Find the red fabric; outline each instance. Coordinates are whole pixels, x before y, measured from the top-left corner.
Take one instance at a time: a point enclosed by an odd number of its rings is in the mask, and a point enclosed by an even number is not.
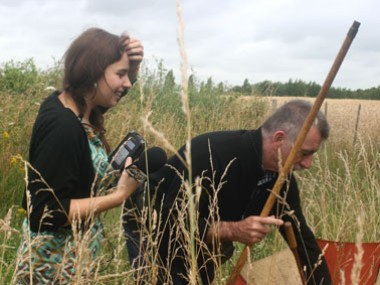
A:
[[[317,240],[317,241],[322,251],[327,244],[328,246],[325,252],[325,257],[334,285],[341,285],[343,281],[340,277],[340,271],[344,271],[345,285],[351,285],[351,273],[355,260],[355,254],[357,253],[357,249],[355,243],[345,242],[338,242],[323,240]],[[364,285],[374,285],[379,272],[380,262],[380,242],[375,242],[371,243],[361,243],[363,250],[362,267],[360,273],[360,280],[359,284]]]
[[[247,283],[243,277],[239,274],[239,275],[236,280],[234,284],[235,285],[247,285]]]

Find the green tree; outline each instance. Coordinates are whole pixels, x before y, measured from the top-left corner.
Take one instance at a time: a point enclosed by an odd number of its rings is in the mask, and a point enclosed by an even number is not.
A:
[[[12,94],[25,94],[29,90],[36,87],[40,87],[39,76],[39,72],[32,58],[31,58],[21,62],[16,62],[12,60],[5,63],[0,67],[0,90],[7,93]]]
[[[250,84],[248,79],[246,78],[243,83],[241,90],[242,93],[246,95],[251,95],[252,93],[252,88],[251,84]]]

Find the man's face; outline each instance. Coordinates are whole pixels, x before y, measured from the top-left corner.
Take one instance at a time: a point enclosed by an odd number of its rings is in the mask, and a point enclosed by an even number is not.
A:
[[[313,157],[314,153],[318,150],[322,142],[321,136],[317,128],[312,127],[308,133],[303,144],[298,152],[294,162],[294,166],[293,169],[296,170],[309,169],[312,165]],[[292,146],[289,144],[285,144],[282,148],[283,160],[285,162],[291,150]]]

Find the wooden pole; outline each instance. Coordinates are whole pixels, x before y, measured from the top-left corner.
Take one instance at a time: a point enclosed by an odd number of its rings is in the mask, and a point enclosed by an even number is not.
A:
[[[288,157],[285,162],[284,166],[280,169],[278,177],[272,190],[260,215],[262,217],[268,216],[273,206],[285,180],[290,171],[297,154],[303,143],[318,113],[330,87],[346,55],[351,44],[357,33],[360,23],[356,21],[354,21],[340,49],[320,91],[319,92],[311,109],[296,139],[293,147]],[[247,260],[249,251],[246,245],[245,246],[236,265],[227,281],[226,285],[234,285],[237,278]]]
[[[355,147],[358,134],[359,125],[360,117],[361,108],[361,104],[359,104],[357,112],[357,115],[355,127],[354,138],[353,143],[353,147]]]
[[[290,222],[285,222],[284,226],[286,235],[286,239],[289,246],[294,256],[299,273],[301,279],[302,285],[306,285],[306,280],[304,272],[302,269],[302,266],[300,258],[297,249],[297,243],[292,225]]]

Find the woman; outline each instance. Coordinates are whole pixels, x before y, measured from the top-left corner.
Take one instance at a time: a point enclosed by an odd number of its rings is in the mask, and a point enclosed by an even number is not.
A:
[[[108,162],[108,145],[104,135],[103,114],[108,108],[115,106],[131,87],[137,76],[139,66],[143,58],[143,47],[140,42],[125,35],[120,37],[96,28],[91,28],[75,39],[65,54],[64,68],[63,91],[51,94],[42,104],[33,128],[29,152],[28,182],[23,204],[28,216],[23,225],[24,239],[20,247],[16,274],[17,284],[67,284],[89,271],[88,261],[93,262],[103,237],[101,224],[96,214],[121,205],[137,188],[140,184],[125,172],[113,171]],[[112,186],[114,191],[108,194],[101,193]],[[126,166],[132,163],[127,159]]]

